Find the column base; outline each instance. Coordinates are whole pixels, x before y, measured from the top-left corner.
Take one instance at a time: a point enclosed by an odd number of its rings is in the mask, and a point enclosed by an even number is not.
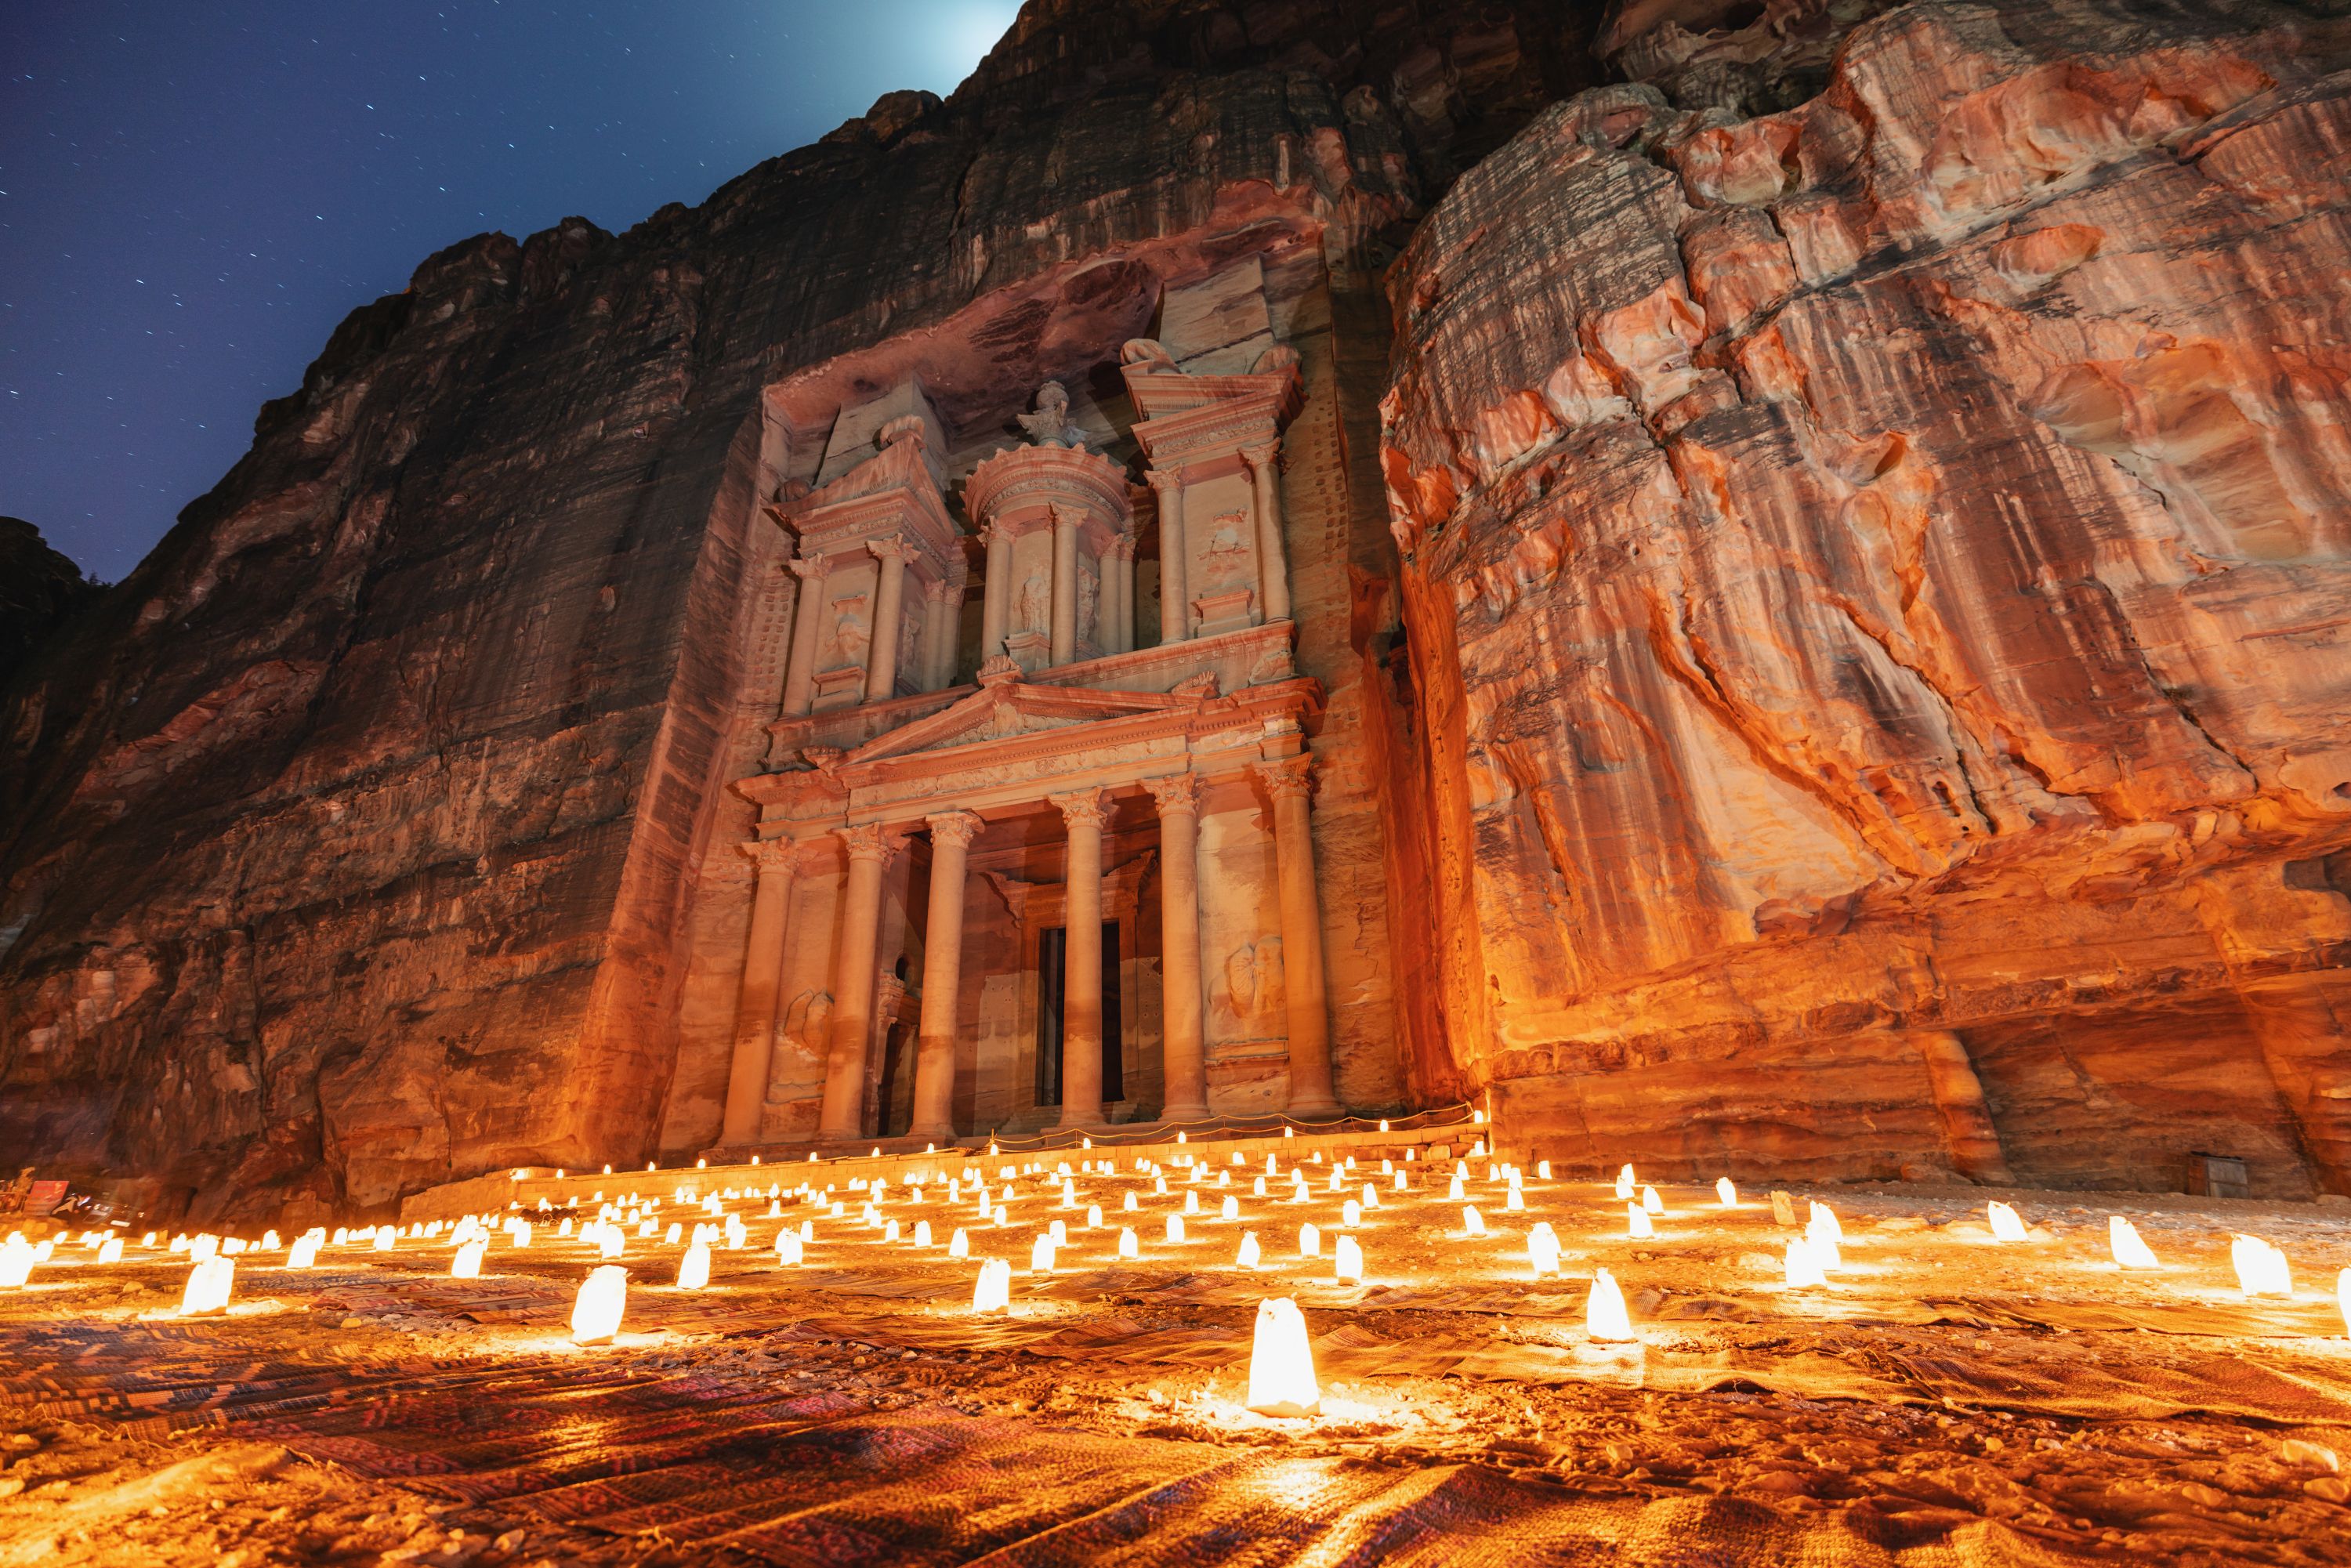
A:
[[[1103,1130],[1113,1125],[1097,1107],[1089,1113],[1075,1116],[1065,1113],[1052,1124],[1055,1131],[1076,1131],[1092,1132]]]
[[[960,1136],[950,1124],[942,1124],[935,1127],[910,1127],[907,1132],[900,1136],[909,1140],[917,1138],[944,1145],[953,1143]]]
[[[1334,1099],[1320,1100],[1293,1100],[1286,1106],[1286,1114],[1301,1119],[1314,1117],[1335,1117],[1345,1115],[1345,1108]]]
[[[1205,1103],[1189,1104],[1171,1104],[1164,1106],[1156,1119],[1161,1122],[1204,1121],[1210,1117],[1210,1108]]]

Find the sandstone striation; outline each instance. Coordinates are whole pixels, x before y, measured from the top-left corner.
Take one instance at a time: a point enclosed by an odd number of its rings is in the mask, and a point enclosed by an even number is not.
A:
[[[1819,91],[1793,108],[1741,117],[1817,48],[1820,17],[1789,28],[1780,66],[1767,23],[1700,36],[1655,5],[1614,16],[1603,46],[1662,78],[1566,100],[1454,186],[1389,278],[1399,333],[1384,443],[1423,734],[1426,845],[1450,1049],[1543,1151],[1585,1163],[1635,1157],[1696,1174],[1747,1163],[1841,1177],[1949,1173],[2057,1185],[2177,1187],[2192,1151],[2246,1158],[2257,1193],[2351,1192],[2351,752],[2346,402],[2351,111],[2344,25],[2283,7],[1902,6],[1844,35]]]

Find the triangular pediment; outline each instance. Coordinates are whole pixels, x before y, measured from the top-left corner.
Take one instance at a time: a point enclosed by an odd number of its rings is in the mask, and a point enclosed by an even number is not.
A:
[[[1075,727],[1102,721],[1196,709],[1208,693],[1167,694],[1067,687],[1010,680],[993,682],[945,708],[874,738],[841,758],[844,765],[872,763],[916,754],[1007,740],[1029,734]]]

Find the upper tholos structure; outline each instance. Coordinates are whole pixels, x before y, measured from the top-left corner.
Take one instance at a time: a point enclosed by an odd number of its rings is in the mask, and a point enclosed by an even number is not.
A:
[[[0,1146],[165,1205],[301,1224],[478,1172],[1217,1116],[1377,1114],[1476,1098],[1518,1149],[1578,1168],[2177,1188],[2191,1176],[2274,1197],[2351,1191],[2351,654],[2345,648],[2351,442],[2345,24],[2284,3],[1635,5],[1574,18],[1544,8],[1039,1],[952,99],[896,93],[822,141],[615,236],[584,223],[457,245],[341,326],[296,392],[262,409],[254,448],[136,572],[49,635],[6,689],[0,784]]]

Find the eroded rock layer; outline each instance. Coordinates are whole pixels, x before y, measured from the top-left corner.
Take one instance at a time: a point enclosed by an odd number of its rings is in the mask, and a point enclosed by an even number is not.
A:
[[[2341,851],[2351,839],[2349,298],[2351,94],[2343,24],[2283,8],[2118,6],[1905,5],[1844,35],[1816,96],[1747,119],[1734,106],[1772,98],[1771,30],[1628,39],[1623,16],[1604,41],[1686,96],[1633,83],[1566,100],[1454,186],[1389,277],[1400,330],[1384,444],[1426,739],[1424,845],[1439,872],[1431,917],[1453,1052],[1543,1152],[1589,1161],[1634,1157],[1691,1173],[1758,1163],[1834,1176],[1957,1172],[2052,1184],[2177,1188],[2191,1152],[2245,1158],[2255,1192],[2351,1191],[2351,888]],[[1814,27],[1786,24],[1786,48],[1828,59]]]

